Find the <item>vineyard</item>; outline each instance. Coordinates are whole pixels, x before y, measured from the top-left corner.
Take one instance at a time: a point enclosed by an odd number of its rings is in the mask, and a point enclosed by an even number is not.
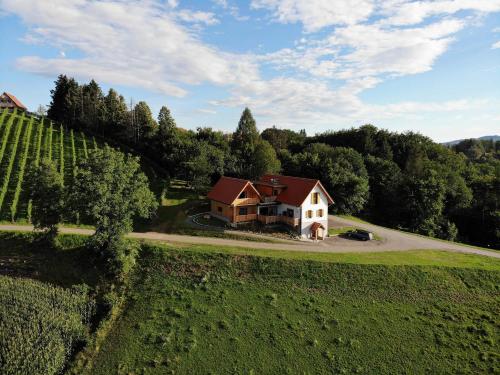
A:
[[[46,119],[40,119],[21,113],[5,111],[0,113],[0,221],[11,221],[24,222],[30,220],[31,208],[27,186],[27,173],[32,166],[37,166],[44,157],[56,161],[59,170],[64,176],[65,181],[69,180],[73,175],[77,161],[88,156],[88,152],[92,149],[98,147],[95,139],[87,136],[80,132],[68,131],[58,124],[57,125]]]

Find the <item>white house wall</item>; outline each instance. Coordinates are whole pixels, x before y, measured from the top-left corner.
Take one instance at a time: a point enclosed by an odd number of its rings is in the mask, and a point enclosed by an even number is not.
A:
[[[325,194],[322,189],[316,186],[307,197],[302,205],[301,210],[301,226],[300,230],[303,237],[310,238],[311,236],[311,225],[315,222],[321,223],[325,228],[325,236],[328,232],[328,200]],[[316,192],[318,192],[320,198],[318,204],[311,204],[311,195]],[[316,214],[319,209],[323,209],[323,217],[317,217]],[[312,218],[307,218],[306,214],[308,210],[312,210],[313,214]]]

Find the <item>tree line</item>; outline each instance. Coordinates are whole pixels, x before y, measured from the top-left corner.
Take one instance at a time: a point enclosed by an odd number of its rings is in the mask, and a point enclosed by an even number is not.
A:
[[[127,145],[160,164],[170,176],[187,180],[194,190],[205,191],[222,175],[254,179],[265,173],[279,173],[320,179],[336,201],[331,212],[361,215],[377,223],[426,235],[452,240],[457,239],[496,248],[500,247],[500,212],[498,208],[500,189],[499,142],[465,140],[451,147],[445,147],[420,134],[412,132],[394,133],[368,125],[341,131],[329,131],[309,137],[304,130],[297,132],[289,129],[267,128],[260,134],[249,108],[244,110],[235,131],[229,134],[206,127],[189,130],[178,127],[167,106],[162,107],[156,120],[146,102],[129,103],[112,88],[104,95],[96,81],[81,85],[71,78],[61,75],[55,83],[48,112],[50,118],[72,128],[91,132]]]

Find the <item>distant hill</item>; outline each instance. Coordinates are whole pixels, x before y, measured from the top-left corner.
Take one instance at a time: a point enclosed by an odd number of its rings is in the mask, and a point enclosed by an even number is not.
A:
[[[474,139],[483,140],[487,140],[500,141],[500,135],[489,135],[487,136],[483,136],[478,138],[474,138]],[[457,144],[464,140],[466,140],[464,139],[458,139],[460,140],[456,140],[440,143],[446,146],[452,146]],[[468,139],[470,138],[465,138]]]

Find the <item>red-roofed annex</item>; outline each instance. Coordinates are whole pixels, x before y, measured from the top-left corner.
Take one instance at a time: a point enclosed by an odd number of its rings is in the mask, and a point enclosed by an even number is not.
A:
[[[208,194],[211,204],[211,214],[234,225],[245,222],[258,221],[264,224],[284,223],[292,227],[303,237],[321,239],[328,233],[328,206],[334,203],[333,200],[319,180],[288,176],[274,175],[265,175],[258,181],[252,182],[248,180],[222,176]]]

